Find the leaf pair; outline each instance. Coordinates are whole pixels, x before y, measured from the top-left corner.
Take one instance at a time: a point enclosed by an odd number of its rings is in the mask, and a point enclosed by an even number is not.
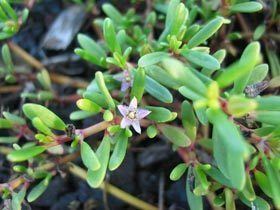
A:
[[[96,155],[99,161],[101,166],[96,170],[91,170],[89,169],[87,173],[87,181],[91,187],[97,188],[98,187],[101,185],[105,177],[108,164],[110,155],[110,138],[106,136],[103,139],[96,152]]]
[[[106,136],[103,139],[96,152],[96,157],[99,161],[100,163],[100,167],[94,170],[90,168],[89,169],[87,175],[87,180],[90,186],[96,188],[100,186],[105,178],[107,167],[108,166],[110,170],[114,170],[118,168],[124,159],[126,153],[128,141],[128,138],[125,131],[123,129],[116,133],[116,134],[113,140],[115,141],[115,146],[112,154],[110,158],[110,147],[111,141],[110,137]]]
[[[37,104],[29,103],[25,103],[22,108],[24,113],[30,120],[32,120],[37,117],[38,118],[48,127],[52,129],[60,130],[64,131],[66,126],[66,125],[62,120],[61,118],[60,118],[55,114],[51,111],[45,107],[41,105]]]
[[[220,87],[223,88],[235,82],[234,93],[238,93],[244,89],[250,77],[250,73],[258,62],[260,57],[260,44],[257,42],[252,42],[247,46],[243,52],[241,57],[238,63],[236,63],[225,69],[224,70],[218,77],[216,81],[217,81]]]
[[[87,36],[83,34],[78,34],[78,41],[80,45],[83,48],[77,48],[75,49],[75,53],[84,59],[94,64],[98,65],[102,67],[106,67],[107,66],[105,61],[106,57],[107,56],[105,51],[104,51],[100,45],[93,40]]]

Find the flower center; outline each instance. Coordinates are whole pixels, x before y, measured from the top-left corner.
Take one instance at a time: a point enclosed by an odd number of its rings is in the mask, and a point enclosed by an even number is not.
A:
[[[128,118],[133,120],[134,119],[136,118],[136,112],[134,111],[130,111],[127,115]]]

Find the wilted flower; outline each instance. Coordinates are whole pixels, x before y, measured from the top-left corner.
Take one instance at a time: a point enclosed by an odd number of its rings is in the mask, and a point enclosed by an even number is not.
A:
[[[130,87],[131,87],[133,83],[133,79],[129,71],[128,70],[124,70],[121,75],[116,75],[114,78],[119,81],[121,82],[121,91],[124,92]]]
[[[133,128],[134,128],[136,132],[140,134],[141,133],[140,120],[150,114],[150,111],[143,109],[137,108],[137,99],[134,97],[131,101],[129,105],[129,106],[122,105],[118,105],[118,108],[120,112],[123,116],[123,118],[121,122],[121,128],[125,128],[130,126],[131,124]]]

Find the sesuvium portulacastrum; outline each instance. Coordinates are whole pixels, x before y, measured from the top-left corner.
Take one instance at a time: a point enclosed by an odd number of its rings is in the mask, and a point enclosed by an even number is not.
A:
[[[123,117],[122,121],[121,122],[121,128],[126,128],[130,126],[132,126],[136,132],[140,134],[141,133],[140,120],[144,118],[151,113],[150,112],[150,111],[144,109],[138,108],[137,107],[137,99],[134,97],[131,101],[129,105],[130,106],[122,105],[118,105],[118,108]]]
[[[132,9],[118,3],[115,7],[107,3],[99,8],[99,4],[90,6],[103,10],[102,17],[107,16],[102,22],[98,19],[88,21],[97,23],[98,39],[91,39],[92,31],[84,30],[88,35],[78,34],[79,47],[75,49],[75,53],[85,60],[101,68],[87,87],[83,81],[76,87],[85,88],[80,96],[67,96],[67,103],[76,103],[79,110],[72,111],[69,122],[76,125],[77,129],[71,124],[67,124],[59,117],[60,113],[53,113],[45,104],[53,105],[64,101],[64,97],[54,93],[57,86],[52,86],[50,76],[47,70],[40,72],[32,83],[39,88],[34,92],[20,94],[30,102],[21,106],[26,119],[13,113],[3,112],[0,118],[0,129],[8,129],[5,136],[0,135],[0,144],[7,144],[15,149],[6,156],[8,160],[18,165],[13,165],[13,175],[16,179],[0,185],[4,200],[12,200],[12,209],[20,209],[26,192],[27,201],[32,202],[42,194],[50,182],[50,178],[56,174],[54,168],[41,166],[46,162],[55,166],[53,155],[63,152],[70,155],[62,158],[61,164],[76,158],[79,151],[82,162],[87,171],[86,178],[89,185],[96,188],[102,185],[108,170],[116,170],[123,162],[130,146],[141,132],[140,125],[145,126],[145,139],[155,139],[171,146],[183,160],[170,172],[170,179],[174,181],[185,179],[185,190],[190,209],[203,210],[206,197],[212,196],[208,203],[212,206],[235,209],[235,202],[238,198],[238,209],[245,209],[241,202],[249,208],[265,210],[280,209],[280,133],[280,96],[276,95],[280,76],[277,53],[280,50],[269,44],[278,40],[269,34],[276,33],[277,16],[270,15],[266,21],[270,27],[262,19],[254,18],[253,14],[246,14],[243,19],[237,18],[234,14],[258,12],[257,17],[261,15],[262,4],[254,0],[228,1],[226,5],[218,1],[215,9],[211,11],[196,1],[168,0],[170,1],[151,1],[151,11],[143,15],[139,9],[134,13],[128,12]],[[20,79],[22,72],[16,72],[9,49],[16,53],[18,47],[7,40],[8,44],[3,45],[0,55],[4,68],[0,68],[0,79],[4,81],[3,85],[16,82],[23,86],[31,82]],[[9,0],[0,0],[0,10],[5,13],[0,22],[5,27],[0,29],[0,38],[3,42],[21,28],[24,21],[24,13],[20,17],[9,5]],[[240,19],[254,30],[251,37],[256,41],[244,46],[234,40],[231,34],[245,33],[240,26]],[[129,203],[140,209],[157,209],[136,200]],[[79,123],[72,122],[88,119],[94,123],[85,128]],[[24,183],[18,185],[18,180],[25,182],[26,175],[39,185]],[[272,14],[275,8],[272,4],[266,6],[264,12]],[[80,176],[81,170],[77,167],[71,167],[71,173]],[[132,198],[124,194],[116,197],[126,200]],[[225,46],[225,40],[234,48],[234,52]],[[159,11],[155,7],[165,8],[166,15]],[[40,177],[37,171],[36,165],[40,165]],[[28,76],[30,72],[23,72],[23,77]],[[230,30],[224,32],[225,23]],[[118,8],[129,11],[123,14]],[[77,82],[69,84],[64,84],[75,87]],[[96,123],[102,114],[103,121]],[[138,105],[145,100],[145,107]],[[200,157],[209,156],[209,161]],[[25,52],[18,54],[25,58]],[[119,103],[128,99],[127,104]],[[172,163],[167,161],[169,170]],[[91,144],[93,134],[95,143]],[[200,15],[194,15],[198,9]],[[29,139],[34,139],[31,146]],[[28,119],[33,126],[29,127]],[[135,130],[134,134],[127,129]],[[157,204],[158,200],[150,200]],[[261,62],[268,61],[270,65]],[[149,148],[143,147],[143,152]],[[48,154],[53,147],[52,154]]]

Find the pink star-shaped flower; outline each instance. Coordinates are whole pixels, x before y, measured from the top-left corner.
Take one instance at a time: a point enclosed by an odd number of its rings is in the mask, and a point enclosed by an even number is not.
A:
[[[130,126],[131,125],[137,133],[141,134],[140,120],[144,118],[151,113],[150,112],[150,111],[144,109],[138,108],[137,107],[137,99],[134,97],[131,101],[129,105],[129,106],[122,105],[118,105],[118,108],[123,117],[122,121],[121,122],[121,128],[126,128]]]

